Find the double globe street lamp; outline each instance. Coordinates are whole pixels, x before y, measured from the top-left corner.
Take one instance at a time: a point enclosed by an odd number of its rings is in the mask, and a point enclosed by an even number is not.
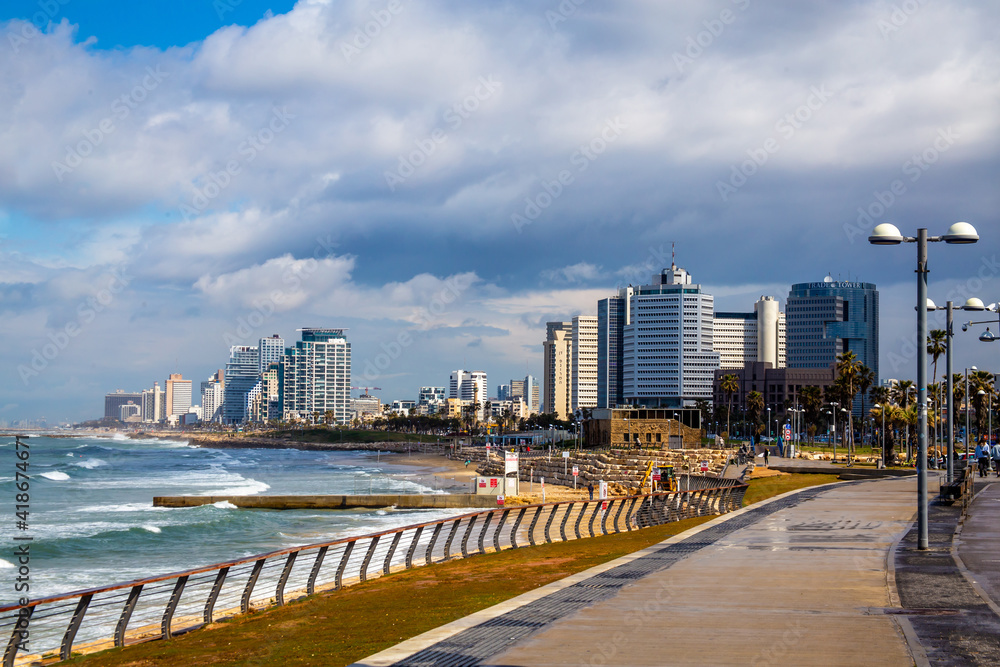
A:
[[[953,353],[953,310],[976,311],[996,310],[996,304],[985,305],[981,299],[973,297],[966,300],[963,306],[954,306],[952,301],[948,301],[944,307],[937,306],[928,298],[927,303],[927,311],[946,310],[946,368],[947,416],[948,420],[947,429],[947,483],[951,484],[954,480],[954,418]],[[966,456],[968,456],[968,433],[966,433]],[[963,325],[963,331],[968,331],[969,322]],[[980,340],[989,333],[988,328]],[[966,380],[966,397],[968,390],[968,384]],[[940,400],[938,404],[940,411]]]
[[[941,236],[929,236],[926,228],[918,228],[916,237],[904,237],[896,226],[889,223],[883,223],[876,226],[868,240],[871,245],[897,245],[904,242],[917,244],[917,342],[922,347],[927,339],[927,246],[928,242],[945,242],[951,244],[970,244],[978,242],[979,236],[974,227],[967,222],[958,222],[951,225],[947,233]],[[917,354],[918,459],[917,463],[918,477],[918,549],[925,550],[929,547],[928,525],[927,462],[927,354]]]

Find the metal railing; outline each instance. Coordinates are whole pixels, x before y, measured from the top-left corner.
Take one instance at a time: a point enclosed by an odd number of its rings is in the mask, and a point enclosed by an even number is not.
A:
[[[224,618],[285,603],[323,590],[333,590],[395,571],[505,549],[619,533],[693,517],[725,513],[741,507],[746,485],[730,480],[716,480],[716,486],[696,490],[602,499],[498,508],[372,534],[282,550],[176,573],[33,600],[26,605],[0,606],[0,637],[8,637],[2,666],[9,667],[41,659],[69,659],[70,655],[157,639],[166,639]]]

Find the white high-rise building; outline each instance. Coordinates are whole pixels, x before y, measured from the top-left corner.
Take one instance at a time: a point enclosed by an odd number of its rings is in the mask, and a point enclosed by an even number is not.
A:
[[[268,369],[271,364],[277,364],[281,362],[285,351],[285,344],[283,339],[276,334],[270,337],[260,339],[258,347],[259,354],[258,367],[258,373],[262,373]]]
[[[701,285],[693,284],[687,271],[674,265],[653,276],[652,284],[632,289],[628,297],[628,320],[622,328],[622,347],[621,358],[623,399],[629,403],[646,407],[693,407],[697,399],[712,400],[714,372],[719,366],[719,354],[713,348],[713,322],[714,298],[702,292]]]
[[[450,375],[449,398],[457,399],[478,404],[477,419],[481,420],[485,419],[485,404],[488,399],[487,374],[483,371],[454,370]]]
[[[202,416],[203,421],[208,422],[217,422],[222,420],[222,407],[224,396],[224,386],[221,380],[224,375],[223,371],[219,370],[218,372],[211,375],[206,381],[202,381],[200,385],[201,396]]]
[[[157,382],[154,382],[154,388],[142,391],[142,421],[146,423],[158,423],[166,419],[166,395]]]
[[[785,315],[781,312],[776,298],[771,296],[762,296],[754,305],[754,312],[715,312],[713,320],[714,332],[713,347],[720,355],[720,368],[725,369],[743,368],[746,364],[760,361],[771,363],[771,368],[784,368],[786,364],[786,348]]]
[[[577,316],[572,319],[571,382],[571,408],[575,413],[576,409],[597,407],[597,372],[598,328],[597,315],[593,316]]]
[[[572,372],[573,338],[571,322],[548,322],[546,326],[546,339],[543,343],[544,413],[556,415],[560,420],[568,419],[572,411]]]
[[[283,360],[282,382],[283,414],[286,419],[293,417],[310,420],[318,418],[325,421],[327,412],[333,413],[329,417],[338,423],[344,424],[350,421],[351,345],[346,341],[345,329],[305,328],[301,330],[302,339],[294,347],[288,348]]]

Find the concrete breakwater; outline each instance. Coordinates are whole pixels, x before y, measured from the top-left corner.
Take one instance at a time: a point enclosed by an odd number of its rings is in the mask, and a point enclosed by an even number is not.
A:
[[[153,498],[153,505],[159,507],[193,507],[221,502],[228,502],[239,508],[272,509],[338,509],[395,507],[410,509],[492,508],[498,506],[495,496],[479,496],[471,494],[378,494],[374,495],[349,495],[219,496],[161,496]]]
[[[660,466],[672,465],[677,476],[689,473],[717,477],[725,465],[726,451],[717,449],[688,449],[684,450],[616,450],[596,452],[566,450],[571,452],[568,459],[562,459],[561,450],[554,450],[550,460],[546,452],[534,452],[521,456],[519,463],[519,477],[523,482],[544,477],[548,482],[572,486],[573,482],[572,467],[577,466],[579,470],[578,485],[601,481],[628,487],[635,487],[642,479],[651,461]],[[477,463],[477,472],[484,476],[502,476],[505,468],[502,454],[491,453],[488,459],[483,448],[473,451],[464,449],[461,455]],[[701,472],[700,461],[708,461],[708,471]]]

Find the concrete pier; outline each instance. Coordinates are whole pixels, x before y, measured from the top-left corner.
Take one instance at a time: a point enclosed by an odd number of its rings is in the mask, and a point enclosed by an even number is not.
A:
[[[415,508],[423,509],[478,508],[497,508],[497,502],[494,496],[467,494],[444,494],[428,495],[406,494],[378,494],[374,495],[298,495],[244,496],[161,496],[153,498],[153,505],[159,507],[193,507],[227,501],[239,508],[272,509],[336,509],[397,507],[406,509]]]

